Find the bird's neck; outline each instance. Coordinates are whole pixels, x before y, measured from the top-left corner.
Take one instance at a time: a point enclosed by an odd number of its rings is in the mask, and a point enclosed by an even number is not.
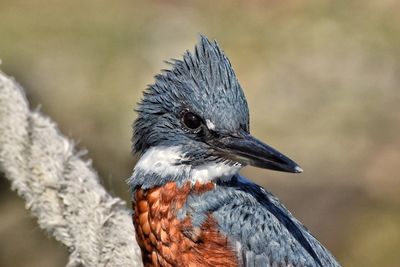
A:
[[[146,189],[165,185],[170,182],[176,182],[179,187],[181,187],[189,182],[193,187],[196,183],[205,184],[215,181],[217,179],[229,180],[232,176],[238,172],[242,166],[238,164],[234,165],[221,162],[209,162],[194,166],[190,164],[190,159],[188,159],[180,146],[166,147],[168,146],[156,146],[148,149],[141,157],[135,167],[132,175],[128,182],[133,190],[138,187]]]

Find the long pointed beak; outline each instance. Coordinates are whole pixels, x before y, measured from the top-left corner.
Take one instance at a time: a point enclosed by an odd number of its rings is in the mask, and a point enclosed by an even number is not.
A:
[[[293,161],[275,149],[263,143],[249,134],[245,134],[244,136],[238,137],[227,136],[214,141],[213,143],[216,150],[222,153],[225,158],[229,158],[243,164],[247,164],[258,167],[279,171],[295,173],[300,173],[304,171]]]

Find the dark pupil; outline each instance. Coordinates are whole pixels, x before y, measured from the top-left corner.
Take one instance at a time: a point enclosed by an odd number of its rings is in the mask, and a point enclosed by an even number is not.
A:
[[[198,129],[196,128],[200,127],[201,123],[200,119],[194,114],[190,112],[188,112],[184,114],[183,121],[186,126],[191,129]]]

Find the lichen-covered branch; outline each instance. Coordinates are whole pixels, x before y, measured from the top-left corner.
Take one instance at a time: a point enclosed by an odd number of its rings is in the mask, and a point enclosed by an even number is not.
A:
[[[140,251],[137,245],[129,211],[122,200],[109,194],[100,184],[98,176],[89,163],[81,158],[79,152],[75,151],[73,143],[59,132],[54,122],[39,112],[30,110],[22,88],[11,78],[0,72],[0,170],[12,184],[12,189],[17,191],[19,195],[25,199],[27,208],[37,217],[39,226],[65,245],[70,253],[68,266],[141,266]]]

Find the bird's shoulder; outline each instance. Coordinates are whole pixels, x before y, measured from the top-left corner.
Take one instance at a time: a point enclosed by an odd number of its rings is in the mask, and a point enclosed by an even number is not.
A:
[[[306,228],[296,219],[292,215],[276,197],[260,186],[236,174],[230,181],[218,181],[214,190],[189,198],[186,206],[193,212],[192,217],[194,223],[200,225],[207,214],[211,213],[219,225],[220,229],[228,238],[240,261],[243,266],[285,266],[340,266],[333,257]]]

